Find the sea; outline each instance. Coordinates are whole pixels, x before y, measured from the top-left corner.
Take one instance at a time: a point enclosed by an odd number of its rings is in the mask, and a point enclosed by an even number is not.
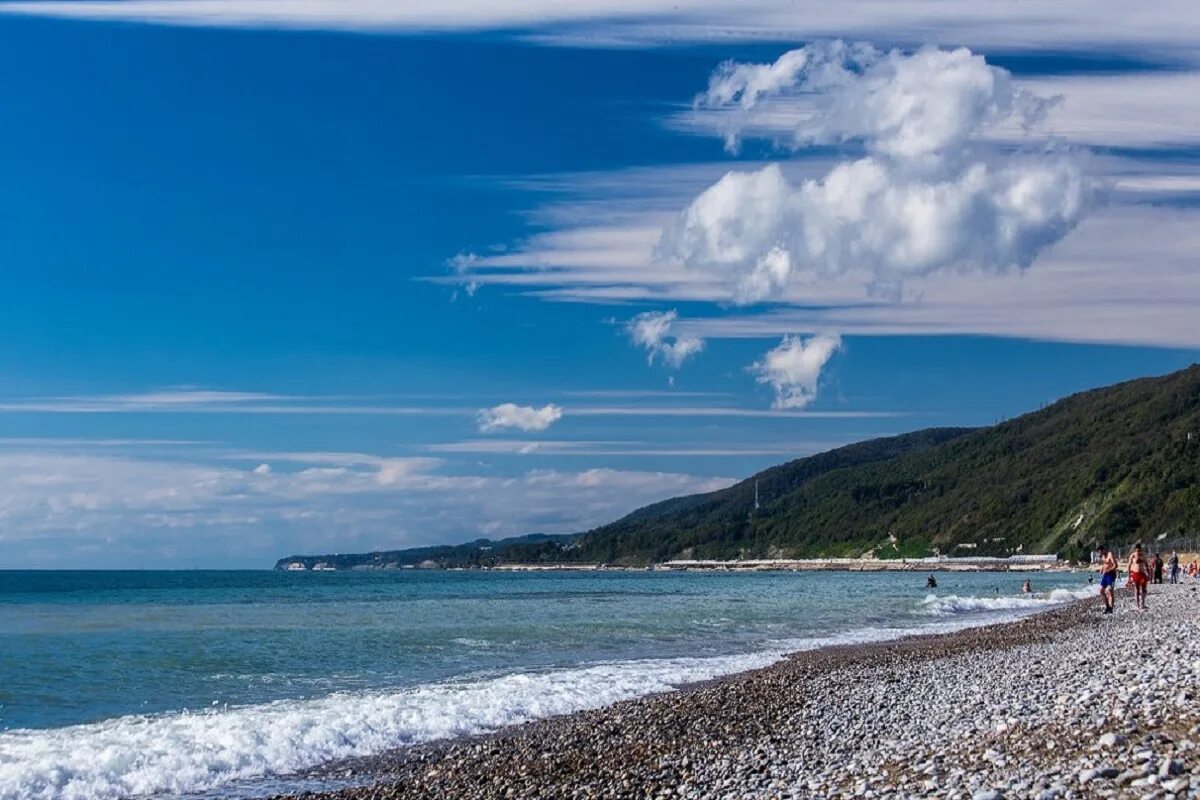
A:
[[[797,650],[950,630],[1012,619],[1091,593],[1085,576],[1074,573],[1033,575],[1034,595],[1021,593],[1021,573],[939,573],[937,590],[925,589],[925,573],[777,572],[531,572],[402,570],[374,572],[183,571],[0,572],[0,800],[111,800],[115,798],[255,798],[278,792],[332,787],[338,780],[313,771],[325,763],[601,706],[772,663]]]

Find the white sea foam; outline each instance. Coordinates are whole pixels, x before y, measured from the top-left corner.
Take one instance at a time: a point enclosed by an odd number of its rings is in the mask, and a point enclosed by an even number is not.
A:
[[[1081,595],[1061,590],[1037,597],[926,597],[921,607],[939,617],[965,616],[910,628],[886,627],[865,628],[827,637],[776,641],[765,651],[731,656],[626,661],[553,671],[521,673],[483,680],[447,682],[394,691],[338,693],[318,699],[285,701],[191,713],[121,717],[97,723],[45,730],[19,730],[0,733],[0,800],[111,800],[122,797],[201,792],[234,781],[293,772],[330,761],[443,738],[482,732],[538,718],[584,710],[774,663],[790,652],[834,645],[886,640],[918,632],[949,632],[996,620],[997,615],[978,616],[980,611],[1007,612],[1003,617],[1020,616]]]
[[[392,747],[489,730],[542,717],[596,707],[720,675],[763,666],[779,659],[780,653],[757,653],[726,657],[632,661],[549,672],[517,674],[476,682],[450,682],[391,692],[342,693],[315,700],[279,702],[200,713],[121,717],[99,723],[46,730],[23,730],[0,733],[0,797],[4,800],[95,800],[161,793],[196,792],[233,780],[294,771],[339,758],[374,753]]]
[[[1055,589],[1049,592],[1017,595],[977,596],[943,595],[929,594],[922,602],[923,611],[931,615],[941,617],[967,613],[1011,611],[1021,611],[1032,612],[1091,596],[1096,590],[1092,588],[1080,589]]]

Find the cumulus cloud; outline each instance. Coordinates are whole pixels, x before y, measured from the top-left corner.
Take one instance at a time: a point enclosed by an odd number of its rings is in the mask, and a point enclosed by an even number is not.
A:
[[[548,404],[540,408],[528,406],[519,406],[513,403],[505,403],[488,409],[483,409],[478,412],[478,423],[480,432],[492,432],[512,428],[524,431],[544,431],[563,416],[562,407],[552,404]]]
[[[772,386],[775,394],[774,408],[797,409],[804,408],[816,398],[821,372],[830,359],[843,345],[838,335],[817,335],[806,339],[796,336],[785,336],[778,346],[767,352],[761,360],[749,367],[759,383]]]
[[[648,363],[653,363],[656,357],[661,357],[664,364],[673,368],[678,368],[689,358],[701,352],[704,347],[704,342],[701,338],[673,334],[672,329],[678,317],[676,310],[661,312],[647,312],[637,315],[626,324],[626,329],[633,343],[647,350]]]
[[[812,94],[815,110],[810,118],[800,120],[794,132],[797,145],[861,140],[873,152],[904,159],[932,156],[955,157],[965,142],[985,129],[1016,119],[1026,130],[1042,120],[1048,109],[1062,98],[1044,98],[1015,85],[1007,71],[988,65],[983,57],[964,48],[945,50],[929,47],[907,54],[895,50],[885,53],[871,46],[837,41],[816,43],[784,54],[772,64],[723,63],[711,76],[708,89],[696,102],[715,108],[733,105],[745,112],[751,112],[767,98],[796,93]],[[729,116],[728,144],[736,146],[740,125],[748,121],[746,116]]]
[[[1089,210],[1094,193],[1077,154],[1061,146],[1004,157],[977,144],[980,134],[1001,124],[1035,125],[1054,101],[1015,87],[1008,73],[967,50],[923,49],[910,54],[836,42],[813,45],[786,53],[771,65],[726,63],[717,70],[699,104],[735,108],[724,136],[733,147],[764,99],[800,92],[813,95],[813,113],[798,122],[793,132],[795,146],[853,141],[865,147],[865,157],[837,164],[823,177],[792,183],[775,163],[751,172],[731,171],[695,198],[664,232],[659,255],[724,275],[732,284],[734,300],[746,304],[779,295],[790,282],[830,280],[863,271],[871,289],[895,296],[905,280],[945,271],[981,270],[995,273],[1029,267],[1041,252],[1071,231]]]

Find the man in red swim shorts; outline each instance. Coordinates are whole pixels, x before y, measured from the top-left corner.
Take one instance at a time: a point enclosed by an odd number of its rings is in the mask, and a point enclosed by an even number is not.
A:
[[[1149,582],[1149,563],[1142,550],[1142,546],[1138,542],[1129,557],[1128,566],[1129,584],[1133,586],[1135,593],[1135,604],[1138,610],[1144,611],[1146,607],[1147,586]]]

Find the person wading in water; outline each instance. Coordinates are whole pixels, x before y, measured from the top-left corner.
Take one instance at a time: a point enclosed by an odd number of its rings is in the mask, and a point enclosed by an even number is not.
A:
[[[1135,603],[1138,610],[1145,610],[1146,606],[1147,585],[1150,579],[1150,568],[1148,560],[1144,554],[1140,544],[1136,544],[1129,558],[1128,565],[1128,581],[1135,591]]]
[[[1115,594],[1114,589],[1117,577],[1118,565],[1115,554],[1104,546],[1100,546],[1099,551],[1102,557],[1100,564],[1100,594],[1105,606],[1104,614],[1110,614],[1114,612],[1115,600]]]

